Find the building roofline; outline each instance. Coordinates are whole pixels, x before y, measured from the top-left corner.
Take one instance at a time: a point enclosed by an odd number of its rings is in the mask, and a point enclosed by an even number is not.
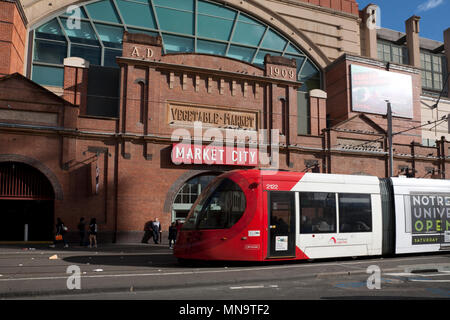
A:
[[[27,19],[24,11],[22,5],[21,5],[19,0],[0,0],[0,1],[4,2],[15,3],[16,7],[23,22],[26,27],[28,25],[28,21]]]
[[[387,28],[380,28],[378,29],[377,30],[377,38],[380,39],[392,42],[396,42],[400,40],[402,38],[406,36],[406,33],[400,31],[394,30]],[[444,44],[443,42],[438,41],[422,37],[419,37],[420,44],[420,48],[432,51],[436,50]]]

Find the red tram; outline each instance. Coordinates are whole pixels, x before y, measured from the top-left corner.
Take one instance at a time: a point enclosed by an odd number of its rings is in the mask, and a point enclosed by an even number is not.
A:
[[[264,170],[235,170],[220,175],[204,190],[192,207],[180,232],[173,252],[178,259],[255,261],[309,259],[352,256],[377,255],[448,250],[450,245],[450,181],[444,180],[394,178],[382,179],[371,176],[361,176],[288,172]]]

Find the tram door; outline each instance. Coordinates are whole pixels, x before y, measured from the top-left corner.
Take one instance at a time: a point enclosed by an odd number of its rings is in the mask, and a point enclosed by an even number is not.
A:
[[[269,241],[268,256],[272,258],[283,257],[295,257],[295,236],[296,238],[295,229],[296,224],[295,221],[295,192],[269,192],[268,197],[269,204],[268,208],[269,224]]]

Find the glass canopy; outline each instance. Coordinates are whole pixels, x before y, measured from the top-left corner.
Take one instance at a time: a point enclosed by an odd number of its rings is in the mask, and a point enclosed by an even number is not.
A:
[[[224,56],[247,62],[262,67],[266,53],[297,59],[298,80],[305,83],[299,91],[306,91],[321,87],[321,72],[306,55],[284,36],[269,26],[241,11],[212,1],[200,0],[102,0],[69,7],[58,16],[34,28],[34,41],[32,61],[32,79],[43,85],[63,86],[63,59],[72,56],[82,57],[94,65],[117,67],[115,57],[121,56],[123,31],[161,36],[163,44],[163,53],[186,52],[206,53]]]

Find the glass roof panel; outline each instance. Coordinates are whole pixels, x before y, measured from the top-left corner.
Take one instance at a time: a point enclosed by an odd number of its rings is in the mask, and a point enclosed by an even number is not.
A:
[[[59,40],[65,41],[66,39],[56,18],[55,18],[37,28],[35,31],[35,37],[48,39]]]
[[[85,6],[89,13],[92,19],[97,20],[116,23],[120,23],[120,19],[111,1],[98,1],[100,2],[95,2],[87,5]]]
[[[153,29],[157,29],[153,11],[147,2],[143,3],[133,1],[123,0],[116,0],[117,5],[119,9],[124,20],[124,23],[131,26],[136,26],[148,28]]]
[[[281,55],[285,51],[285,56],[296,58],[299,72],[303,62],[307,60],[298,79],[302,81],[309,80],[320,81],[321,75],[319,69],[294,45],[274,29],[241,11],[210,0],[103,0],[79,5],[78,11],[61,12],[60,17],[46,22],[35,29],[35,38],[40,39],[59,40],[62,46],[66,41],[66,35],[71,41],[72,57],[76,53],[84,55],[99,64],[99,53],[102,49],[100,40],[105,48],[116,49],[111,51],[104,49],[101,63],[113,66],[115,57],[122,46],[123,31],[146,33],[154,36],[163,35],[163,53],[184,52],[195,52],[225,56],[262,66],[265,54]],[[38,63],[46,59],[57,59],[48,54],[49,46],[40,42],[33,47],[33,61]],[[82,20],[78,20],[79,28],[74,28],[73,14],[78,14]],[[56,56],[64,55],[60,45]],[[94,45],[98,47],[89,49],[87,45]],[[84,44],[83,48],[73,44]],[[91,24],[95,25],[95,31]]]

